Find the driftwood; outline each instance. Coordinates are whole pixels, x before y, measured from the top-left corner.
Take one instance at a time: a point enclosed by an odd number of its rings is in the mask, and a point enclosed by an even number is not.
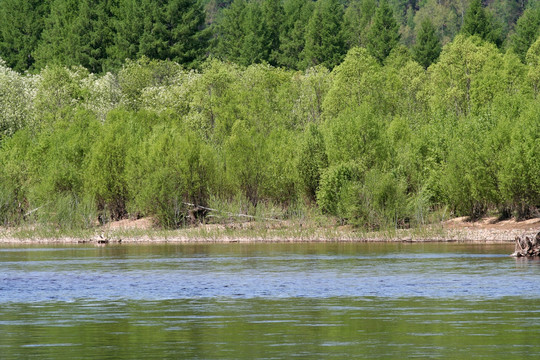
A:
[[[540,256],[540,231],[535,236],[533,235],[529,236],[525,235],[521,236],[516,236],[515,239],[516,244],[515,245],[515,250],[512,256],[517,257],[533,257]]]
[[[282,221],[278,219],[254,216],[245,214],[237,214],[229,212],[211,208],[198,205],[191,203],[184,202],[183,204],[192,207],[188,212],[188,218],[192,224],[196,224],[199,219],[203,219],[210,212],[215,212],[224,214],[228,216],[235,217],[239,217],[252,219],[256,219],[268,221]]]

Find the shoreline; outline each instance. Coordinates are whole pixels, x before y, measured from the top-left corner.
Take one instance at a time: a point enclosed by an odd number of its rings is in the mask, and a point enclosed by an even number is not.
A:
[[[449,242],[484,244],[513,244],[516,236],[535,234],[540,230],[540,217],[518,222],[514,220],[497,221],[493,218],[485,218],[472,223],[463,218],[455,218],[441,223],[420,228],[390,230],[371,232],[362,231],[345,226],[324,227],[320,226],[305,226],[295,223],[272,224],[255,222],[249,223],[238,223],[223,225],[215,224],[172,230],[161,230],[148,227],[148,220],[123,221],[103,227],[71,234],[67,233],[43,232],[31,229],[1,229],[0,245],[65,244],[110,245],[123,244],[223,244],[240,243],[244,244],[259,243],[308,243],[397,242],[408,243]]]

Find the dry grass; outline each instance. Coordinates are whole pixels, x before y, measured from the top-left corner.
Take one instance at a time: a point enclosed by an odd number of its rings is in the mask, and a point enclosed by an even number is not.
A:
[[[64,232],[57,230],[32,227],[13,229],[0,229],[0,243],[95,243],[103,239],[118,243],[154,243],[172,242],[176,243],[253,242],[339,242],[396,241],[418,242],[425,241],[466,241],[483,243],[504,242],[512,242],[515,236],[532,233],[540,232],[540,218],[517,222],[513,220],[498,221],[494,218],[487,218],[471,223],[465,218],[456,218],[433,225],[412,229],[395,229],[373,232],[361,231],[350,226],[339,226],[335,224],[323,225],[300,220],[292,221],[261,222],[259,221],[237,222],[226,224],[209,224],[175,230],[165,230],[154,228],[152,218],[133,220],[123,220],[90,230],[72,231]]]

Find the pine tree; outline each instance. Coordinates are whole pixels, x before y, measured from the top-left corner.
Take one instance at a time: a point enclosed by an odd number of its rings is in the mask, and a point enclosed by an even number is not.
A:
[[[415,46],[413,48],[413,53],[415,60],[425,68],[429,67],[439,57],[441,50],[441,43],[436,33],[436,30],[429,18],[426,18],[421,24],[417,37]]]
[[[51,4],[51,11],[45,22],[45,27],[42,35],[42,39],[35,50],[34,55],[36,62],[35,67],[40,68],[44,67],[48,64],[53,63],[64,65],[75,65],[74,54],[79,50],[75,48],[77,42],[76,35],[73,30],[74,21],[78,11],[78,0],[53,0]]]
[[[198,67],[205,57],[208,50],[208,42],[211,34],[210,29],[205,27],[205,15],[204,10],[197,0],[173,0],[168,2],[165,11],[166,28],[169,35],[168,58],[186,66],[189,68]]]
[[[291,0],[285,3],[285,15],[283,25],[283,30],[280,36],[280,46],[278,64],[293,69],[301,68],[302,55],[305,45],[305,33],[307,24],[313,12],[313,2],[302,0]]]
[[[482,5],[482,0],[472,0],[464,18],[464,22],[460,32],[469,36],[477,35],[484,40],[492,42],[500,46],[501,41],[492,16],[486,11]]]
[[[381,0],[373,18],[373,22],[368,35],[367,44],[367,49],[372,56],[374,57],[382,64],[391,51],[398,43],[400,38],[399,27],[394,17],[393,12],[389,5],[387,0]]]
[[[344,34],[346,42],[349,48],[356,46],[365,46],[367,42],[367,36],[370,23],[375,13],[377,6],[375,0],[352,0],[346,10],[344,16]]]
[[[74,65],[81,65],[85,67],[93,73],[99,73],[104,71],[104,65],[107,61],[107,49],[112,43],[113,34],[110,21],[112,17],[111,8],[112,1],[108,0],[98,2],[90,0],[81,0],[79,4],[78,14],[73,23],[73,31],[75,35],[74,44],[76,51],[73,55],[77,63]]]
[[[344,10],[339,0],[319,0],[316,5],[307,27],[305,36],[305,46],[303,55],[304,59],[304,67],[308,67],[321,64],[331,69],[340,63],[343,59],[346,51],[345,42],[343,38],[342,27]]]
[[[264,22],[261,20],[263,16],[261,7],[258,2],[249,2],[246,6],[242,25],[243,41],[241,45],[241,52],[240,57],[236,60],[239,64],[247,66],[254,63],[258,63],[268,60],[269,56],[265,41],[265,31]]]
[[[35,61],[33,53],[37,47],[40,40],[45,24],[45,20],[49,12],[49,1],[35,0],[28,0],[24,1],[16,0],[2,0],[0,3],[0,55],[6,62],[8,66],[17,71],[24,71],[32,68]]]
[[[114,32],[113,40],[107,51],[109,57],[108,61],[112,66],[119,67],[128,59],[136,59],[138,55],[139,51],[140,36],[143,32],[144,18],[144,9],[142,7],[141,0],[122,0],[112,9],[113,17],[111,21]]]
[[[92,0],[54,0],[51,4],[51,12],[46,21],[46,26],[43,32],[41,41],[35,52],[36,62],[36,67],[43,67],[50,63],[71,66],[81,65],[93,72],[98,73],[103,71],[103,66],[107,56],[106,50],[110,45],[112,38],[112,33],[109,27],[111,15],[110,8],[110,1],[102,1],[97,4]]]
[[[234,0],[229,7],[224,9],[215,27],[214,41],[213,46],[212,53],[220,59],[238,62],[241,57],[242,49],[245,35],[244,30],[244,20],[247,5],[246,0]]]
[[[524,63],[525,61],[525,57],[528,50],[532,44],[540,34],[540,5],[535,8],[528,8],[518,20],[515,29],[515,33],[512,39],[512,45],[511,47]]]
[[[262,4],[262,12],[264,28],[264,37],[263,42],[266,60],[272,65],[276,66],[278,62],[280,43],[280,37],[283,27],[284,15],[284,10],[280,0],[264,0]]]

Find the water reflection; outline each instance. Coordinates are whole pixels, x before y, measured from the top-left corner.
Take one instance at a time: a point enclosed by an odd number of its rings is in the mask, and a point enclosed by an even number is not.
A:
[[[163,358],[228,358],[232,359],[301,358],[525,358],[535,352],[533,339],[540,336],[540,291],[535,285],[540,275],[539,260],[509,258],[512,246],[474,246],[455,244],[235,244],[185,246],[179,245],[137,246],[0,248],[0,359],[36,358],[44,359]]]

